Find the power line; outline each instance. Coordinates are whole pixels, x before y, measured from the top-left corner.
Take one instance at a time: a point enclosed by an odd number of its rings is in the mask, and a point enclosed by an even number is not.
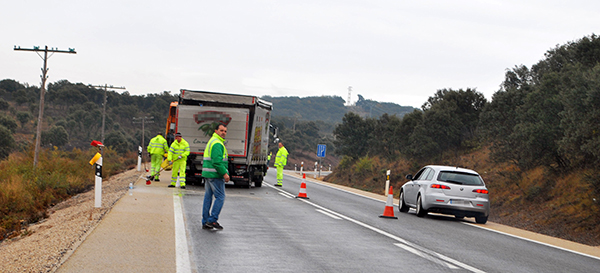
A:
[[[115,87],[111,85],[109,87],[106,83],[104,86],[98,85],[95,86],[91,85],[88,86],[92,87],[96,87],[101,88],[103,87],[105,92],[104,93],[103,109],[102,120],[102,129],[101,142],[104,143],[105,135],[105,118],[106,114],[107,94],[107,90],[108,88],[113,89],[127,89],[124,87]]]
[[[133,117],[132,119],[134,120],[133,123],[141,123],[142,125],[141,146],[143,150],[144,144],[145,124],[146,123],[154,123],[154,118],[153,116],[149,117],[145,116],[143,117]]]
[[[36,135],[35,146],[34,159],[33,164],[35,169],[37,165],[39,155],[39,151],[41,139],[41,132],[43,115],[44,105],[45,86],[47,77],[47,60],[55,53],[63,53],[76,54],[75,48],[70,48],[67,50],[59,50],[58,48],[54,48],[48,49],[48,46],[45,46],[44,49],[40,49],[39,46],[35,46],[31,49],[14,46],[14,50],[27,51],[34,51],[44,60],[41,79],[40,102],[38,120]],[[39,52],[44,51],[44,56],[42,57]],[[48,57],[48,52],[53,53]]]

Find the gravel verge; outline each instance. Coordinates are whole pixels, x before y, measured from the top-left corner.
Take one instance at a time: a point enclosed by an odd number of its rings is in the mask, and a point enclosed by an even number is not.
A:
[[[127,193],[128,184],[137,180],[143,174],[134,170],[130,170],[102,181],[102,208],[94,208],[94,190],[80,194],[58,204],[49,210],[49,217],[43,221],[30,225],[23,231],[21,236],[5,240],[0,243],[0,272],[54,272],[75,250],[94,229],[122,196]]]

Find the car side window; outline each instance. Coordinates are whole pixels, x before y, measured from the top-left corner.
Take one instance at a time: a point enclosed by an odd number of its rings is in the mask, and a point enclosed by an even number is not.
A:
[[[428,169],[431,171],[426,175],[428,176],[424,179],[427,180],[429,181],[433,179],[435,172],[433,169]]]
[[[421,169],[419,172],[418,171],[415,175],[413,179],[414,180],[420,180],[422,175],[423,175],[423,172],[427,169],[425,168]]]
[[[420,178],[417,180],[428,180],[429,175],[432,171],[431,169],[427,168],[426,168],[423,173],[422,173]]]

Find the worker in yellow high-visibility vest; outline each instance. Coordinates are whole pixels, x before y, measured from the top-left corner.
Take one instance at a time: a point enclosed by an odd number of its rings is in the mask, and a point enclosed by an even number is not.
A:
[[[151,155],[151,167],[150,178],[154,177],[154,181],[160,181],[159,177],[159,173],[163,159],[163,156],[167,153],[169,148],[166,140],[162,135],[162,133],[158,133],[158,135],[150,140],[149,144],[147,148],[148,153]]]
[[[172,162],[172,173],[171,184],[167,187],[175,187],[177,179],[179,178],[181,188],[185,190],[186,182],[186,165],[187,157],[190,153],[190,149],[189,145],[187,141],[183,139],[181,133],[175,133],[175,140],[170,146],[167,158],[168,161]]]
[[[225,200],[225,182],[229,182],[230,178],[228,168],[228,161],[229,157],[224,142],[227,132],[227,125],[219,123],[217,126],[204,151],[202,171],[202,175],[205,179],[205,192],[202,213],[202,229],[214,229],[222,230],[223,228],[217,221]]]
[[[279,142],[278,145],[279,149],[276,155],[276,157],[274,165],[276,167],[277,171],[277,183],[274,185],[280,187],[282,186],[283,178],[283,169],[287,163],[288,154],[289,154],[287,150],[284,146],[282,142]]]

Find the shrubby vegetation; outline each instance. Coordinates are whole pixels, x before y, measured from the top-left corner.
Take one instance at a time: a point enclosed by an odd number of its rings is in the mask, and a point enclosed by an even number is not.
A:
[[[475,89],[457,90],[447,89],[439,90],[419,109],[401,118],[384,114],[378,118],[363,118],[353,113],[347,113],[334,131],[338,153],[356,159],[367,155],[384,157],[393,160],[401,157],[425,161],[436,160],[449,151],[458,153],[490,145],[493,158],[499,162],[512,162],[522,171],[542,166],[558,171],[568,171],[576,168],[587,167],[596,168],[600,162],[600,113],[597,108],[600,104],[600,39],[595,35],[547,51],[545,59],[529,68],[523,65],[508,70],[501,89],[495,93],[490,103]]]
[[[105,90],[92,87],[80,83],[74,84],[64,80],[48,84],[44,110],[44,123],[41,144],[48,148],[56,146],[62,149],[83,148],[87,147],[92,140],[101,140],[102,134],[102,115]],[[140,144],[142,139],[141,124],[132,122],[134,117],[154,117],[153,122],[145,124],[144,145],[157,133],[163,131],[166,121],[166,112],[170,103],[177,100],[177,96],[165,91],[160,94],[150,94],[143,96],[132,96],[127,92],[119,93],[108,89],[107,96],[105,131],[105,145],[112,146],[121,153],[133,150]],[[18,133],[32,137],[27,139],[21,138],[17,140],[21,145],[10,145],[6,142],[0,143],[0,149],[11,151],[21,149],[34,141],[32,133],[37,125],[39,91],[38,87],[22,84],[14,80],[7,79],[0,81],[0,112],[0,123],[13,134]],[[6,157],[6,153],[0,153],[0,159]]]
[[[97,151],[92,148],[86,150],[74,149],[68,152],[55,148],[50,150],[45,149],[40,155],[38,168],[33,169],[33,153],[32,149],[22,152],[14,152],[6,159],[0,162],[0,240],[4,239],[14,231],[18,231],[22,227],[47,217],[47,209],[67,198],[90,189],[94,184],[93,168],[88,162]],[[129,167],[135,166],[137,154],[132,152],[122,156],[110,149],[104,149],[103,154],[104,159],[103,174],[105,178],[123,171]]]

